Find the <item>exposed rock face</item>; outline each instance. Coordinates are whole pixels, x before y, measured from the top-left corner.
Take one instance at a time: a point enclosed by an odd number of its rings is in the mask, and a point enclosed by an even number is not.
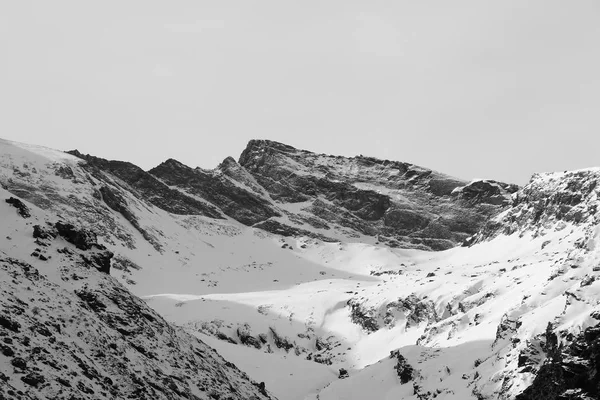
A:
[[[107,183],[99,188],[99,197],[112,209],[120,213],[158,249],[160,245],[139,224],[114,186],[103,174],[109,174],[132,188],[139,197],[171,213],[185,215],[202,215],[219,219],[224,214],[244,224],[254,226],[273,233],[289,236],[305,236],[327,241],[335,241],[339,238],[357,238],[365,234],[391,246],[437,250],[453,247],[477,232],[487,219],[508,205],[510,194],[516,190],[516,186],[490,181],[465,182],[412,164],[359,156],[351,158],[320,155],[268,140],[251,140],[237,162],[229,156],[214,170],[191,168],[171,158],[147,172],[130,163],[105,160],[75,151],[68,152],[87,161],[86,169],[97,179]]]
[[[549,229],[562,229],[566,223],[573,223],[578,224],[597,221],[598,201],[600,190],[598,183],[600,179],[600,170],[594,169],[560,173],[536,174],[531,178],[530,182],[513,196],[512,207],[502,214],[486,223],[481,231],[470,240],[470,244],[486,240],[501,234],[510,234],[533,229],[536,236]]]
[[[220,166],[232,175],[244,180],[238,184],[226,175],[217,170],[213,171],[206,171],[199,168],[193,169],[175,160],[170,159],[148,172],[168,185],[177,187],[192,195],[202,198],[217,206],[227,215],[247,225],[251,225],[265,220],[271,217],[280,215],[267,199],[244,187],[248,180],[244,178],[240,167],[236,172],[236,167],[231,160],[227,160]]]
[[[95,247],[104,250],[104,246],[98,244],[97,237],[95,233],[86,229],[77,229],[73,224],[58,222],[54,225],[58,234],[81,250],[88,250]]]
[[[444,249],[455,245],[476,232],[488,217],[496,213],[509,203],[509,195],[516,187],[490,181],[481,188],[436,172],[410,164],[359,156],[350,158],[320,155],[275,142],[263,140],[251,140],[238,161],[274,199],[281,203],[295,203],[310,202],[303,209],[310,214],[322,225],[339,225],[367,235],[380,236],[380,240],[404,247],[417,247],[427,249]],[[301,221],[315,227],[314,222],[298,216]],[[462,193],[454,190],[464,187]]]
[[[589,328],[577,336],[572,335],[563,339],[569,344],[565,346],[558,344],[558,339],[551,326],[547,329],[545,350],[547,357],[546,362],[542,365],[533,382],[525,391],[517,396],[515,400],[556,400],[560,399],[581,400],[600,399],[600,324]]]
[[[456,188],[453,193],[462,199],[476,203],[484,203],[503,206],[509,204],[509,198],[507,197],[507,193],[511,194],[516,192],[520,188],[516,185],[512,184],[507,184],[491,180],[476,180],[463,187]]]
[[[390,358],[394,358],[398,361],[394,367],[400,380],[401,384],[406,384],[414,378],[415,373],[414,368],[410,365],[402,354],[400,354],[399,350],[395,350],[390,352]]]
[[[106,172],[120,179],[129,185],[139,193],[143,198],[156,206],[174,214],[186,215],[203,215],[214,218],[222,218],[222,216],[216,208],[186,195],[175,189],[170,188],[150,174],[144,171],[140,168],[128,162],[116,161],[111,161],[88,155],[84,155],[76,150],[67,152],[87,161],[88,170],[92,174],[102,179],[100,172]]]

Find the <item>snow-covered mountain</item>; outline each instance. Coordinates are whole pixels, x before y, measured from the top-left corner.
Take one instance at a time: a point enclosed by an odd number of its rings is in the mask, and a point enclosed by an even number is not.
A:
[[[0,394],[13,398],[70,398],[206,398],[353,399],[598,399],[599,311],[598,191],[599,169],[534,176],[524,188],[489,180],[466,182],[411,164],[361,157],[348,158],[316,154],[271,141],[251,141],[237,162],[229,157],[214,170],[195,169],[170,159],[147,172],[130,163],[0,140],[0,178],[2,201],[1,287],[3,291],[1,323]]]

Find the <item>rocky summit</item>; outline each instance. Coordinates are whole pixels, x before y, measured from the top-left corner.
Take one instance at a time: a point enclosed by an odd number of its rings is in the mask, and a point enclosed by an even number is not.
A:
[[[463,181],[417,165],[362,156],[348,157],[319,154],[267,140],[251,140],[237,161],[229,156],[213,170],[194,168],[170,158],[148,172],[127,161],[108,160],[92,155],[0,140],[0,353],[0,399],[230,399],[331,400],[353,399],[470,400],[514,399],[587,400],[599,398],[600,260],[600,169],[535,174],[524,188],[490,179]]]

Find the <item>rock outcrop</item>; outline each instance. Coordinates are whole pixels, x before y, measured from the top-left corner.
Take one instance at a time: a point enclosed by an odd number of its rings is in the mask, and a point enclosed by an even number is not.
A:
[[[366,235],[379,236],[381,240],[397,246],[440,250],[454,246],[476,232],[488,218],[509,204],[510,193],[516,191],[516,186],[489,181],[493,189],[486,187],[479,188],[479,194],[475,196],[476,186],[428,169],[405,163],[359,156],[350,158],[317,154],[279,143],[265,140],[251,140],[240,157],[239,164],[252,174],[255,180],[279,203],[308,203],[302,207],[304,213],[312,214],[313,220],[307,219],[305,215],[298,215],[296,219],[314,228],[338,225]],[[463,188],[462,192],[456,192],[456,188]]]
[[[191,195],[201,198],[220,208],[225,214],[247,225],[251,225],[267,220],[268,218],[281,215],[270,202],[267,198],[262,197],[244,185],[244,182],[233,181],[223,174],[218,169],[214,171],[207,171],[199,168],[193,169],[171,158],[148,172],[171,187],[176,187]],[[234,168],[231,161],[223,163],[222,167],[234,176],[239,177],[242,175],[231,172]]]
[[[548,327],[545,337],[545,345],[546,361],[539,370],[532,384],[523,392],[517,396],[515,400],[588,400],[600,398],[600,324],[586,329],[579,335],[570,334],[560,341],[568,344],[560,343],[556,333],[552,331],[552,326]]]
[[[600,194],[598,183],[600,179],[600,169],[588,169],[572,172],[535,174],[527,185],[513,195],[511,207],[505,212],[492,219],[485,224],[480,232],[469,240],[469,245],[490,239],[501,234],[523,233],[528,230],[537,236],[549,230],[559,230],[564,228],[567,223],[581,224],[598,222],[598,201]]]

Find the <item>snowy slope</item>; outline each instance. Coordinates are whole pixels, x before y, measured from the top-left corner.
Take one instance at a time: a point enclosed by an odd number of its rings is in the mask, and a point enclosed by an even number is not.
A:
[[[169,324],[100,268],[95,259],[96,250],[81,250],[82,242],[96,243],[81,230],[77,231],[77,236],[63,238],[48,224],[54,222],[56,217],[27,203],[18,203],[19,210],[3,200],[15,198],[0,188],[0,232],[2,247],[0,251],[0,337],[0,399],[119,399],[123,398],[194,399],[224,398],[249,399],[270,398],[266,391],[201,341]]]
[[[528,185],[511,196],[510,207],[482,225],[483,229],[468,242],[473,245],[437,252],[391,247],[367,234],[335,235],[336,242],[320,239],[333,231],[304,223],[302,231],[280,235],[241,223],[202,196],[200,190],[164,184],[169,179],[155,179],[131,165],[121,164],[92,168],[87,161],[48,149],[0,141],[0,180],[6,197],[15,196],[43,209],[43,219],[62,219],[96,231],[100,241],[114,253],[111,274],[134,294],[143,298],[159,315],[211,345],[280,399],[360,399],[369,398],[512,399],[528,387],[536,387],[550,364],[559,369],[564,357],[548,347],[549,336],[557,335],[567,348],[597,324],[600,283],[596,280],[598,260],[597,184],[600,174],[597,170],[536,175]],[[355,161],[293,151],[285,167],[310,178],[314,164],[341,172],[358,180],[352,184],[371,191]],[[258,178],[230,159],[214,174],[270,203],[274,193],[265,190]],[[455,190],[464,210],[474,198],[492,202],[506,195],[495,181],[474,181]],[[291,225],[311,204],[274,201],[282,216],[271,218]],[[373,177],[390,172],[371,159],[361,161]],[[11,251],[22,251],[19,257],[28,258],[32,250],[18,245]],[[164,174],[172,169],[187,174],[187,169],[170,162]],[[348,370],[349,378],[338,379],[338,369]],[[213,185],[213,172],[199,171]],[[443,207],[451,207],[455,199],[445,198]],[[258,207],[245,217],[264,211]],[[425,170],[414,176],[431,176]]]

